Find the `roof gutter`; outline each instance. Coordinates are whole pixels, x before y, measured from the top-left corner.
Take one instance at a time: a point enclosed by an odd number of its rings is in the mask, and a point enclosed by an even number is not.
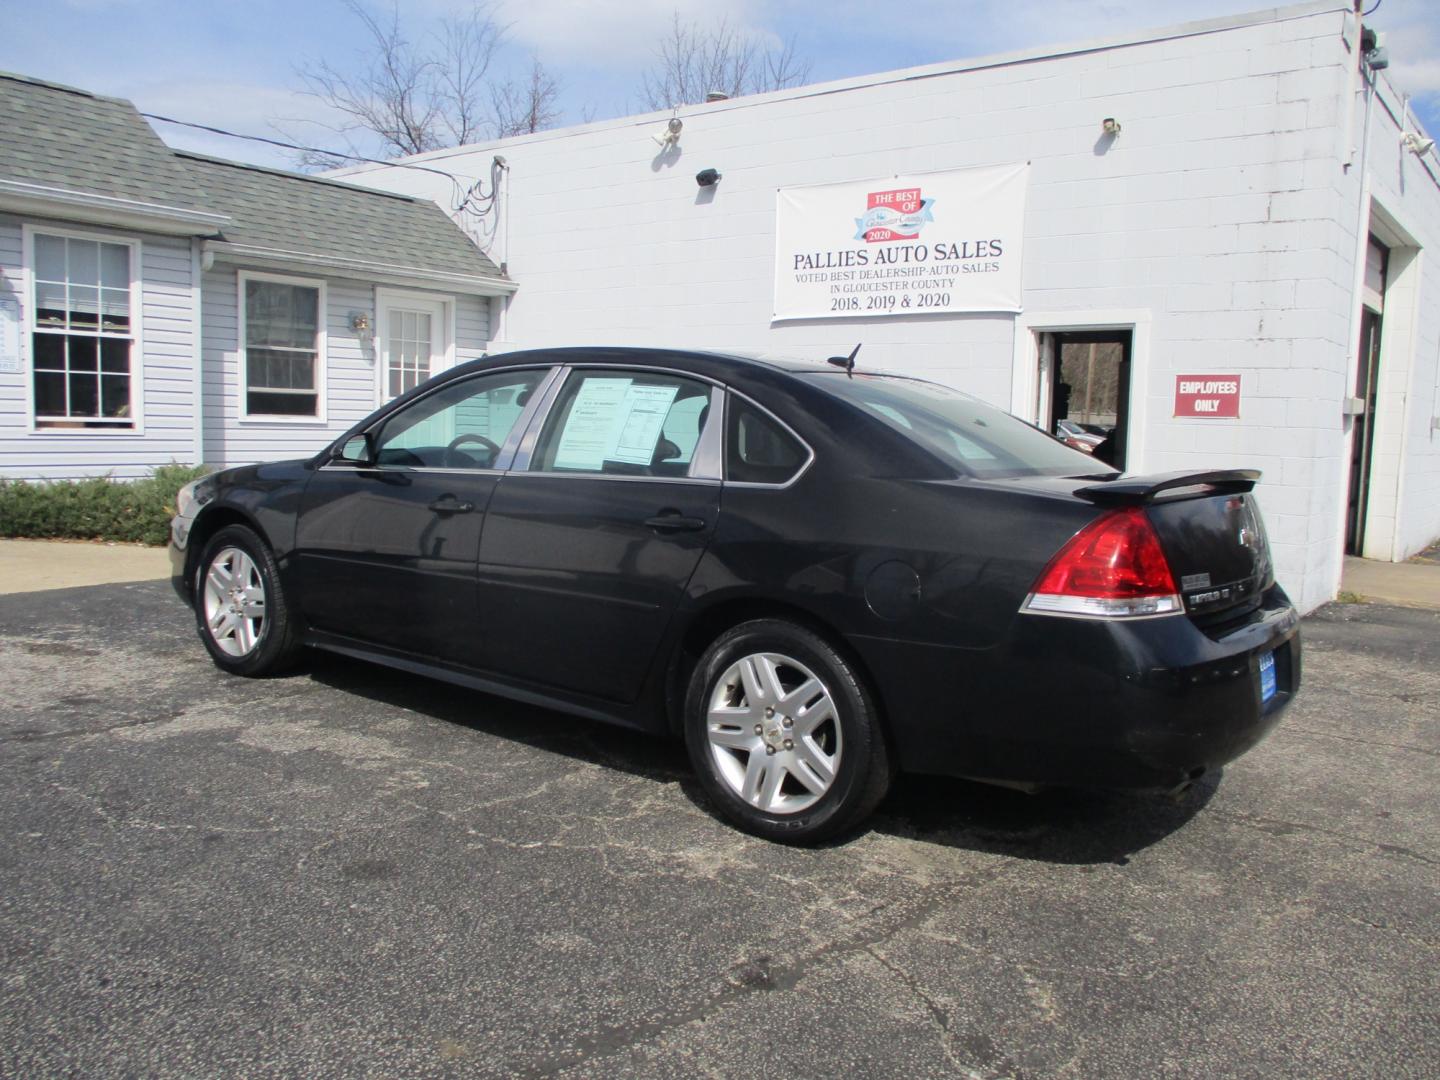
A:
[[[128,228],[166,235],[189,236],[215,235],[230,219],[227,215],[151,203],[0,178],[0,209],[6,212]]]
[[[520,286],[509,278],[462,274],[419,267],[408,267],[313,253],[299,252],[219,241],[207,241],[205,245],[206,263],[216,261],[284,270],[307,270],[332,276],[354,277],[378,283],[430,288],[442,286],[456,293],[483,296],[500,296],[515,293]]]

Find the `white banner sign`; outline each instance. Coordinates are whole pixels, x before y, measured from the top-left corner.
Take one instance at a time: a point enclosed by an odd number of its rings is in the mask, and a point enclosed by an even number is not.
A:
[[[1021,246],[1028,163],[949,172],[779,190],[777,202],[777,242],[774,320],[971,312],[1017,312],[1021,310]]]

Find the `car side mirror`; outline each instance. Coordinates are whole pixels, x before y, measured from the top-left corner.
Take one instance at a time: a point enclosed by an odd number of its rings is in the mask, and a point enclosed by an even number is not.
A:
[[[373,439],[369,433],[364,433],[354,436],[344,442],[335,456],[336,460],[359,466],[368,466],[374,464],[375,458]]]

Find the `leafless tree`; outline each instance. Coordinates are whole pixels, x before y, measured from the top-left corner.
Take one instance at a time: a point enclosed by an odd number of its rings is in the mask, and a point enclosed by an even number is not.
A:
[[[491,103],[497,135],[501,137],[533,133],[553,126],[560,116],[557,101],[560,89],[558,81],[545,70],[538,58],[532,58],[532,64],[528,77],[522,82],[508,81],[493,85],[491,89]]]
[[[298,73],[305,91],[344,117],[337,125],[323,125],[343,140],[345,152],[360,153],[359,142],[379,140],[380,149],[366,156],[408,155],[549,126],[558,120],[558,84],[535,58],[525,83],[494,82],[489,71],[508,30],[488,4],[477,3],[468,14],[441,21],[439,29],[416,42],[406,35],[396,0],[387,13],[378,16],[361,0],[342,0],[366,31],[366,44],[357,63],[338,67],[326,60],[313,61]],[[303,151],[300,156],[301,167],[324,168],[345,164],[343,158]]]
[[[811,63],[799,57],[793,38],[776,48],[767,48],[761,40],[733,25],[726,17],[709,29],[682,22],[676,11],[669,32],[657,49],[657,64],[642,76],[640,96],[643,107],[659,111],[682,104],[703,102],[711,91],[734,97],[802,85],[810,76]]]

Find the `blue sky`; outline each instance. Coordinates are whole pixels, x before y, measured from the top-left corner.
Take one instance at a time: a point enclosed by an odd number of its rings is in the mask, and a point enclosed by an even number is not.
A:
[[[497,59],[497,71],[520,71],[535,54],[564,82],[561,103],[567,123],[639,112],[636,89],[674,12],[699,23],[721,17],[770,42],[794,37],[818,81],[964,57],[1085,40],[1138,27],[1160,26],[1262,7],[1262,0],[1095,0],[911,0],[903,5],[880,5],[871,0],[829,0],[819,3],[766,0],[497,0],[496,17],[510,26],[509,43]],[[312,122],[330,119],[319,102],[299,92],[298,70],[319,57],[343,68],[364,44],[357,22],[338,0],[0,0],[0,68],[133,99],[141,109],[247,133],[276,136],[275,123],[320,145],[337,145],[337,139]],[[1415,107],[1431,133],[1440,134],[1440,4],[1433,0],[1384,0],[1369,22],[1387,33],[1395,84],[1415,95]],[[174,145],[272,165],[290,165],[287,152],[159,124],[160,133]],[[471,7],[465,0],[408,0],[402,5],[407,33],[423,37],[444,14]]]

